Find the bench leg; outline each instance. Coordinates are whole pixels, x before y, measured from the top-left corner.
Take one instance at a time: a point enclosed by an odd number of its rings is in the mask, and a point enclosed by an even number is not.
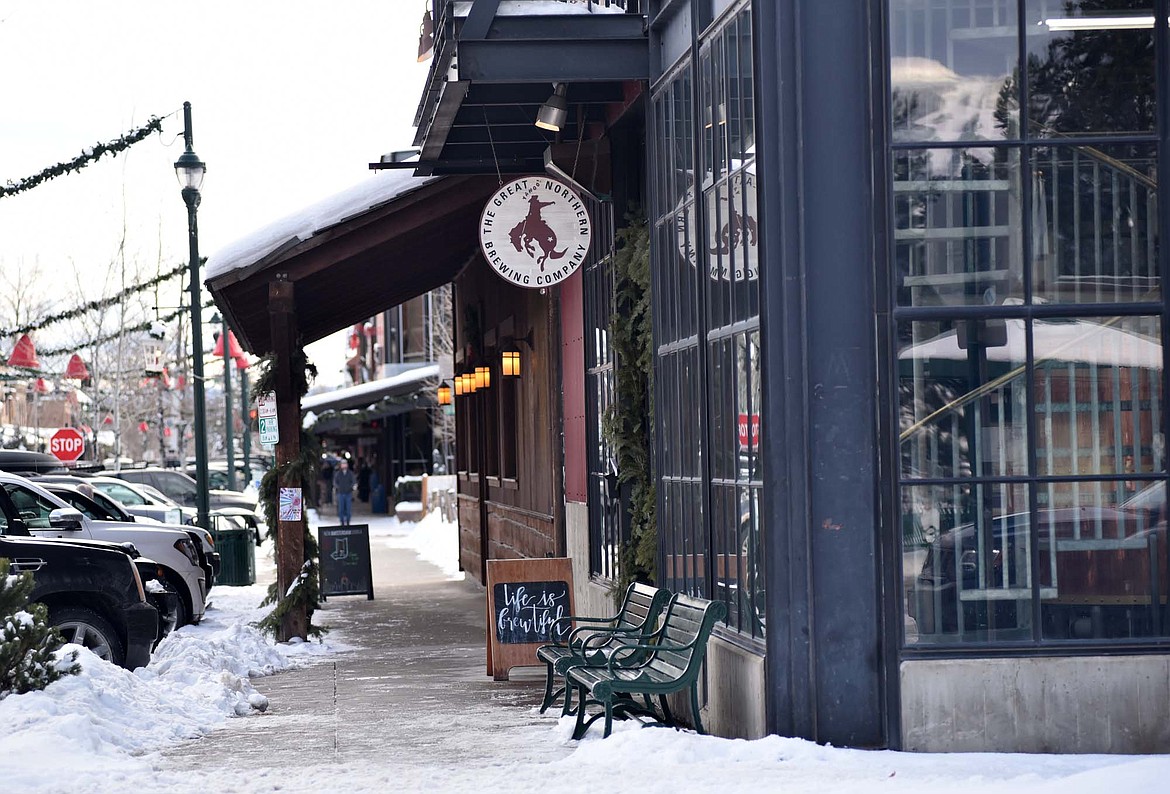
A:
[[[701,720],[698,696],[697,684],[691,686],[690,691],[691,710],[695,729],[700,735],[705,733]]]
[[[659,701],[662,709],[664,725],[672,725],[675,723],[665,695],[659,695]]]
[[[568,716],[572,711],[572,698],[573,688],[568,681],[567,676],[566,676],[564,688],[564,700],[561,713],[561,717]]]
[[[579,704],[576,715],[576,720],[572,738],[575,740],[581,739],[587,729],[585,722],[585,704],[587,694],[583,687],[578,687],[579,693]],[[566,701],[570,695],[566,694]]]
[[[539,713],[543,714],[551,704],[554,698],[553,690],[554,670],[554,665],[550,662],[546,662],[547,670],[545,691],[543,700],[540,708]]]
[[[606,738],[610,736],[612,730],[613,714],[613,699],[611,698],[605,701],[605,722],[603,738]]]

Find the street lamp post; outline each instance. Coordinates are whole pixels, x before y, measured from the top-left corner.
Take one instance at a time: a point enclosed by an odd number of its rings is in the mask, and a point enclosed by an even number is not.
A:
[[[192,329],[194,425],[197,491],[196,495],[197,519],[199,526],[209,529],[209,507],[205,391],[204,381],[200,284],[200,263],[198,242],[197,211],[200,201],[200,188],[207,168],[194,152],[190,102],[184,102],[184,131],[185,151],[173,165],[182,188],[181,193],[188,211],[191,330]]]

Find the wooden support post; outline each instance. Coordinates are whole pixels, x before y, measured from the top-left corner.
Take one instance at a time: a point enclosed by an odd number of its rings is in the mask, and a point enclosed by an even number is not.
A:
[[[275,452],[277,466],[281,467],[299,456],[300,415],[300,394],[295,391],[293,372],[293,354],[296,342],[296,328],[294,284],[279,277],[269,285],[269,307],[276,379],[277,418],[279,437]],[[302,521],[278,521],[276,557],[279,594],[283,597],[299,574],[304,564],[304,533]],[[307,638],[308,617],[305,609],[301,607],[289,612],[282,623],[277,637],[278,641],[287,641],[293,637]],[[304,483],[279,477],[278,488],[302,488]]]

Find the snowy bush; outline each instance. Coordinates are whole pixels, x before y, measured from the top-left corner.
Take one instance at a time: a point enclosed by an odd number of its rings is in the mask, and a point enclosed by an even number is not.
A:
[[[61,655],[57,653],[64,643],[57,631],[48,625],[46,608],[41,604],[28,604],[28,598],[33,588],[33,574],[9,575],[9,560],[0,558],[0,700],[11,694],[19,694],[42,689],[57,679],[80,672],[76,651]]]

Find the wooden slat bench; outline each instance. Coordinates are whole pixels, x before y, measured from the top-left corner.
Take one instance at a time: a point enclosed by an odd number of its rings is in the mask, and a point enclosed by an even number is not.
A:
[[[577,623],[564,643],[555,643],[542,646],[537,650],[537,655],[547,666],[546,688],[540,710],[542,714],[563,691],[565,697],[562,715],[570,712],[572,691],[563,685],[554,690],[555,682],[564,680],[565,671],[574,665],[587,663],[604,664],[613,646],[620,642],[646,642],[657,627],[658,618],[670,595],[668,591],[639,583],[632,583],[628,588],[617,613],[608,617],[573,616],[560,619],[553,627],[562,622]],[[630,664],[640,661],[640,657],[631,657]]]
[[[606,737],[610,735],[613,717],[649,716],[667,725],[675,724],[665,696],[688,689],[694,726],[699,733],[704,733],[699,711],[698,679],[708,639],[716,623],[726,615],[726,604],[678,594],[667,604],[663,624],[652,636],[639,642],[620,642],[613,644],[604,663],[588,663],[571,666],[565,671],[566,686],[576,688],[579,698],[574,738],[581,739],[592,723],[604,716]],[[588,705],[601,705],[604,711],[586,719]],[[661,716],[653,709],[651,696],[657,696],[662,710]],[[642,695],[643,703],[634,699],[634,695]],[[633,656],[640,659],[634,663],[628,662]]]

